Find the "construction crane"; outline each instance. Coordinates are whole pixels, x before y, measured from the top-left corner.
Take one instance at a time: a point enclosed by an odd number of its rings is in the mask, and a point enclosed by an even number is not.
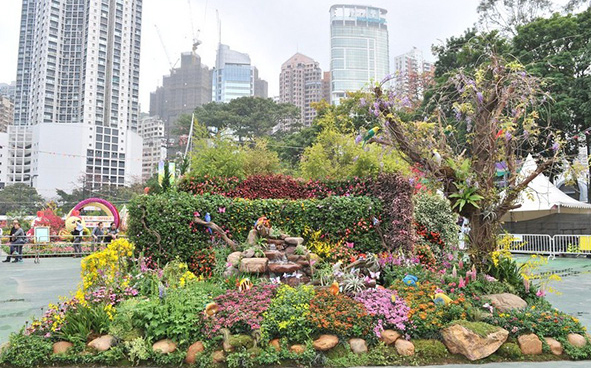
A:
[[[165,54],[170,67],[170,73],[172,74],[176,65],[177,65],[180,59],[180,58],[173,64],[171,60],[159,28],[155,23],[154,26],[156,30]]]
[[[201,42],[199,39],[200,31],[198,28],[196,33],[194,25],[192,9],[191,4],[191,0],[186,0],[188,1],[189,11],[189,15],[191,28],[192,42],[192,53],[194,58],[196,55],[196,51]]]

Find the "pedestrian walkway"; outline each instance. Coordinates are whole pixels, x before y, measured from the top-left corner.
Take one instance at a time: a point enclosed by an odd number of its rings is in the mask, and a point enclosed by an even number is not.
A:
[[[63,258],[55,258],[41,259],[39,264],[35,264],[32,259],[26,259],[21,263],[0,263],[0,343],[7,341],[10,333],[19,331],[32,316],[40,316],[50,302],[57,302],[59,296],[69,296],[71,292],[75,291],[80,281],[80,258]]]

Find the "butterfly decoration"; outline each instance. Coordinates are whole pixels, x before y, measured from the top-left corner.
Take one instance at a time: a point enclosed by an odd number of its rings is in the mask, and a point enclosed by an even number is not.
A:
[[[371,279],[376,279],[376,280],[380,278],[380,272],[374,272],[370,271],[369,270]]]
[[[219,213],[224,213],[226,212],[226,208],[224,207],[219,207],[218,210]]]
[[[238,289],[240,292],[244,292],[250,290],[253,286],[252,282],[247,278],[244,278],[240,280]]]

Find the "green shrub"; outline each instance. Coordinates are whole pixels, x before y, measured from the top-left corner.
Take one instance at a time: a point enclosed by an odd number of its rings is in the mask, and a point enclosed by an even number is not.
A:
[[[415,353],[423,359],[430,361],[441,361],[450,355],[446,347],[441,341],[437,340],[425,340],[419,339],[412,341],[415,347]]]
[[[414,210],[414,219],[416,223],[422,225],[430,232],[437,232],[441,237],[447,247],[456,247],[458,243],[458,235],[459,229],[457,225],[457,214],[452,212],[449,200],[437,194],[433,194],[422,191],[413,196]]]
[[[19,367],[29,368],[45,364],[52,353],[52,344],[51,340],[37,335],[25,335],[21,333],[10,335],[9,346],[3,349],[0,355],[0,364],[7,364]]]
[[[160,195],[148,196],[144,195],[134,198],[129,207],[130,212],[129,231],[130,238],[136,245],[136,249],[142,250],[161,263],[165,263],[178,257],[181,261],[188,261],[196,249],[209,246],[210,235],[204,227],[193,223],[194,212],[198,212],[203,217],[207,213],[211,213],[212,221],[228,230],[229,236],[239,243],[244,242],[256,219],[263,215],[269,218],[272,225],[280,228],[294,236],[302,234],[305,228],[322,231],[327,238],[335,240],[345,239],[355,243],[356,250],[378,252],[381,248],[380,238],[371,223],[372,216],[379,216],[381,209],[380,203],[376,198],[366,197],[331,197],[320,200],[279,200],[275,199],[257,200],[232,199],[215,195],[194,196],[188,193],[170,192]]]
[[[272,300],[267,310],[264,314],[264,319],[261,328],[266,339],[286,337],[291,343],[297,343],[308,340],[312,333],[313,329],[310,323],[307,319],[309,313],[310,301],[314,294],[314,288],[310,286],[301,286],[294,288],[287,285],[283,285],[278,288],[276,296]]]
[[[495,354],[496,354],[502,357],[512,360],[517,360],[523,357],[523,355],[519,346],[515,343],[507,342],[500,347]]]
[[[182,288],[168,288],[165,297],[161,300],[157,298],[143,300],[137,304],[133,317],[133,326],[145,330],[145,336],[153,341],[165,338],[169,338],[182,346],[192,343],[202,338],[202,331],[203,323],[202,316],[205,307],[221,290],[204,287],[207,283],[193,282]]]

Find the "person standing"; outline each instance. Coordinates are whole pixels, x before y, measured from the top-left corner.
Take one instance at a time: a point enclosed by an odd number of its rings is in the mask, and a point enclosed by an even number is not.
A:
[[[83,231],[84,228],[80,220],[77,220],[76,224],[76,228],[70,233],[74,236],[73,244],[74,250],[75,255],[73,256],[76,258],[81,257],[81,243]]]
[[[93,241],[91,247],[91,251],[94,252],[95,250],[95,245],[97,249],[100,249],[102,243],[104,242],[105,236],[102,222],[98,222],[97,226],[93,229],[92,235]]]
[[[11,244],[9,253],[7,257],[3,262],[10,262],[11,254],[16,253],[13,257],[13,263],[22,262],[22,246],[25,241],[25,235],[24,231],[20,226],[19,220],[13,220],[13,226],[10,232],[10,240]]]
[[[119,231],[114,222],[112,222],[109,229],[108,230],[105,238],[105,242],[108,243],[118,238]]]

